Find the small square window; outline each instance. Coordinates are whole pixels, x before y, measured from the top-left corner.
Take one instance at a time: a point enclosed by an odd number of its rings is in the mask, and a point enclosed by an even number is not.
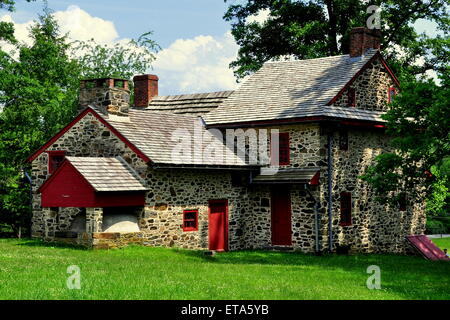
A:
[[[183,231],[197,231],[198,229],[198,210],[184,210],[183,213]]]
[[[394,87],[390,87],[388,91],[388,103],[391,103],[394,97],[397,93],[396,88]]]
[[[350,107],[356,107],[356,92],[355,88],[349,88],[347,94],[348,92],[348,96],[347,105]]]
[[[49,174],[51,174],[55,172],[61,165],[62,163],[65,159],[65,151],[47,151],[49,159],[48,162],[48,170]]]
[[[406,211],[407,209],[407,197],[405,193],[401,193],[398,200],[399,211]]]

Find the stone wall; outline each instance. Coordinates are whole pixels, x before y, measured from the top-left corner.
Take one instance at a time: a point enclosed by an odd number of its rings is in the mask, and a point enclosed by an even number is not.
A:
[[[373,164],[375,157],[383,151],[390,151],[389,140],[382,130],[348,128],[348,138],[349,146],[347,151],[339,149],[339,132],[333,132],[333,183],[332,187],[333,193],[333,221],[334,245],[350,245],[352,250],[360,252],[392,252],[403,253],[407,252],[406,236],[413,234],[423,234],[425,226],[425,217],[422,206],[412,203],[405,211],[379,204],[375,199],[375,194],[368,184],[358,178],[365,173],[369,165]],[[340,192],[350,192],[352,196],[352,226],[340,226]],[[323,225],[322,234],[324,248],[328,248],[328,226],[327,201],[328,193],[326,188],[328,176],[324,166],[321,184],[323,188],[323,214],[321,224]],[[321,144],[326,148],[327,136],[323,135]]]
[[[375,60],[349,87],[355,89],[356,97],[356,108],[370,110],[385,111],[387,110],[388,96],[388,92],[389,88],[395,86],[392,79],[382,64],[379,60]],[[333,105],[340,107],[348,107],[348,95],[346,90],[336,101]]]

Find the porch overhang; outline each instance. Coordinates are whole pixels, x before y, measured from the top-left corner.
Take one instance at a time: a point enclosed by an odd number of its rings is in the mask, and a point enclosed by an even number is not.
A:
[[[263,174],[261,173],[256,176],[252,178],[252,184],[307,184],[313,186],[319,185],[320,175],[320,167],[309,167],[307,168],[280,169],[272,174]]]
[[[143,184],[138,178],[136,174],[125,162],[118,158],[93,158],[67,157],[63,163],[44,183],[38,190],[41,194],[41,203],[42,207],[83,207],[87,208],[104,207],[133,206],[143,206],[145,203],[145,194],[148,189]]]

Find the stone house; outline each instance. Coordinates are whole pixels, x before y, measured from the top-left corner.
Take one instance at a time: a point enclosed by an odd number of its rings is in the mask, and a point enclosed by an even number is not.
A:
[[[386,207],[376,202],[372,190],[359,178],[379,153],[389,148],[382,115],[388,102],[397,91],[399,83],[380,53],[380,39],[378,34],[363,28],[352,30],[350,54],[298,61],[268,62],[235,91],[169,96],[158,96],[158,77],[151,74],[134,77],[134,105],[130,106],[129,82],[121,79],[96,79],[81,81],[80,112],[77,117],[31,156],[33,201],[32,236],[51,240],[73,242],[96,248],[109,248],[134,243],[152,246],[171,246],[194,249],[230,250],[279,248],[309,252],[332,251],[343,245],[357,252],[403,252],[407,251],[406,236],[423,233],[425,222],[423,208],[413,203],[403,203],[397,208]]]

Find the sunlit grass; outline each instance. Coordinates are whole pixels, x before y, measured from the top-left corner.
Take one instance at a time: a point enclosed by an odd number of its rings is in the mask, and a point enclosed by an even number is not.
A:
[[[256,251],[247,251],[224,253],[209,257],[198,251],[142,247],[128,247],[123,249],[94,251],[60,246],[53,246],[34,240],[0,239],[0,299],[450,299],[450,262],[431,262],[418,257],[387,255],[324,256],[320,257],[305,254]],[[369,290],[366,286],[368,275],[366,271],[369,265],[378,265],[381,269],[382,290]],[[72,264],[81,268],[81,290],[67,290],[66,281],[69,275],[66,268]]]

